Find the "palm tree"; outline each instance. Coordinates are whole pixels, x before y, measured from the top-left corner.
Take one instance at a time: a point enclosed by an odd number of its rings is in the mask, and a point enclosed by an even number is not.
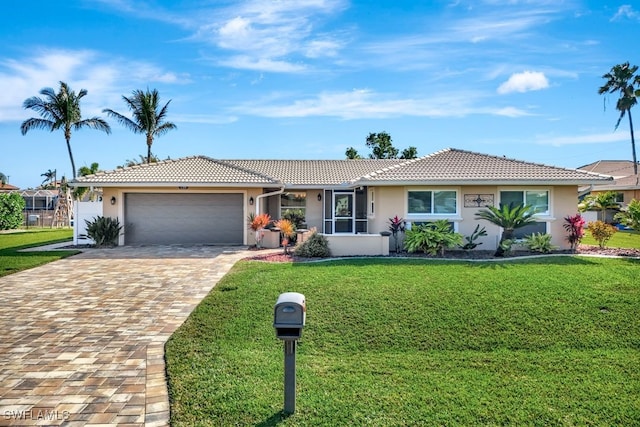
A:
[[[600,220],[604,222],[607,220],[606,215],[607,210],[611,209],[615,209],[619,208],[619,204],[616,201],[617,193],[613,191],[608,191],[604,192],[599,192],[594,195],[590,195],[586,197],[584,202],[586,202],[587,206],[597,209],[600,213]]]
[[[156,89],[151,90],[147,89],[146,92],[139,90],[135,90],[130,97],[123,96],[122,98],[133,115],[133,120],[110,109],[102,110],[104,112],[135,133],[146,134],[146,141],[148,150],[147,159],[147,163],[150,163],[152,158],[151,148],[155,137],[160,136],[177,127],[174,123],[166,121],[167,109],[171,99],[159,110],[159,95]]]
[[[601,76],[608,81],[598,89],[598,94],[614,93],[618,92],[620,96],[616,104],[616,109],[621,112],[614,129],[617,129],[622,119],[623,119],[626,113],[629,121],[634,171],[634,175],[638,174],[633,124],[631,112],[631,108],[637,104],[637,101],[634,84],[640,84],[640,78],[634,74],[638,71],[638,65],[630,66],[629,62],[616,65],[612,67],[611,71]]]
[[[42,129],[51,131],[63,129],[71,163],[73,178],[77,176],[70,142],[72,130],[78,130],[85,127],[96,129],[110,134],[110,125],[101,118],[95,117],[88,119],[82,119],[80,105],[80,100],[87,94],[87,90],[82,89],[76,94],[65,82],[60,82],[60,89],[57,94],[52,88],[43,88],[40,93],[44,98],[34,96],[24,101],[23,108],[33,110],[39,113],[42,118],[31,118],[24,121],[21,126],[21,131],[24,136],[30,129]]]
[[[53,170],[49,169],[48,171],[40,175],[46,178],[43,180],[41,185],[43,185],[48,182],[52,184],[53,184],[54,188],[56,184],[56,170]]]
[[[534,217],[535,211],[532,207],[527,205],[510,203],[507,205],[501,203],[497,209],[495,206],[487,206],[487,208],[476,213],[476,217],[486,220],[502,228],[503,229],[498,247],[494,256],[504,256],[505,250],[501,244],[507,240],[512,240],[515,230],[532,223],[536,222]]]
[[[4,186],[7,182],[8,181],[8,177],[4,174],[1,171],[0,173],[0,186]]]
[[[80,167],[78,171],[78,175],[82,177],[90,175],[95,174],[99,171],[99,165],[97,162],[93,162],[90,167],[84,166]],[[91,188],[85,187],[77,187],[74,191],[74,199],[81,200],[90,189]],[[95,193],[92,189],[89,194],[89,199],[93,201],[95,198]]]

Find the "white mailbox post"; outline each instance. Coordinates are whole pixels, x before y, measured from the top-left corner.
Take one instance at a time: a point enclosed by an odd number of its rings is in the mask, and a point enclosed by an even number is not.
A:
[[[306,321],[306,303],[304,295],[296,292],[283,293],[279,296],[274,308],[274,327],[276,331],[276,337],[284,341],[284,412],[290,414],[295,413],[296,399],[296,348],[297,340],[301,338],[302,330]]]

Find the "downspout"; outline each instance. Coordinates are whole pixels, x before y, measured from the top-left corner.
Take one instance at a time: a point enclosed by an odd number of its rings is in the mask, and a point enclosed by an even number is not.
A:
[[[267,197],[284,193],[285,187],[285,185],[281,185],[283,186],[278,190],[274,192],[260,194],[260,195],[256,196],[256,204],[255,202],[256,215],[260,215],[260,203],[261,199]]]

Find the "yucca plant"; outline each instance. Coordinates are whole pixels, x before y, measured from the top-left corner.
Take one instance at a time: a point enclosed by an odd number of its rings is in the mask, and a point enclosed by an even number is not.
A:
[[[502,228],[503,229],[498,247],[495,253],[496,257],[504,256],[505,251],[502,247],[502,243],[506,240],[513,240],[514,230],[535,222],[534,214],[536,213],[533,207],[527,205],[510,203],[505,205],[501,203],[497,209],[495,206],[487,206],[487,208],[476,213],[476,217],[486,220]]]
[[[93,221],[84,220],[87,226],[86,230],[89,237],[94,240],[96,247],[113,246],[117,246],[117,242],[119,234],[122,228],[117,218],[97,216]]]
[[[271,219],[270,215],[265,213],[256,215],[252,213],[249,215],[248,220],[249,229],[253,230],[256,243],[256,247],[259,248],[264,234],[264,228],[270,223]]]
[[[283,236],[282,243],[284,249],[284,253],[288,255],[288,247],[290,240],[295,234],[295,228],[293,224],[290,220],[286,219],[280,219],[275,223],[275,227],[278,228]]]

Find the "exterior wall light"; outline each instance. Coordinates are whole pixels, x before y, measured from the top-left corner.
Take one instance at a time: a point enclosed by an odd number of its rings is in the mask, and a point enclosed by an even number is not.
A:
[[[114,196],[112,196],[110,200],[111,205],[115,205],[116,203],[116,197]]]
[[[249,199],[249,204],[252,205],[254,204],[254,199],[255,198],[251,197]]]
[[[318,193],[317,198],[317,199],[319,202],[322,201],[322,193]]]

